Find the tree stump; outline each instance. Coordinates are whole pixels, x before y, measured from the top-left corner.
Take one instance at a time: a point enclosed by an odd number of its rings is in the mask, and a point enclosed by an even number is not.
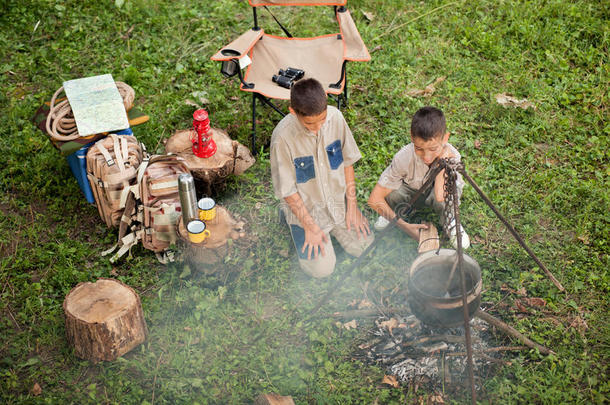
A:
[[[206,229],[210,231],[210,236],[200,243],[194,243],[190,242],[185,226],[181,217],[178,223],[178,234],[184,245],[183,257],[186,262],[193,267],[204,272],[206,274],[213,274],[216,270],[216,264],[223,260],[228,251],[228,239],[234,240],[244,236],[244,222],[236,221],[224,207],[217,205],[217,213],[215,218],[210,221],[206,221]]]
[[[272,393],[266,394],[260,394],[255,400],[254,405],[293,405],[295,404],[291,396],[282,396],[278,394]]]
[[[80,283],[69,292],[64,301],[63,306],[65,317],[67,340],[73,346],[78,357],[96,362],[101,360],[111,361],[126,353],[144,341],[147,334],[147,329],[142,310],[139,296],[132,288],[117,280],[102,278],[93,283],[89,282]]]
[[[211,128],[213,139],[217,146],[217,152],[210,158],[199,158],[193,154],[191,138],[196,136],[195,130],[177,130],[165,143],[166,153],[174,153],[184,158],[193,176],[203,184],[203,193],[209,196],[215,195],[223,189],[226,178],[232,174],[238,175],[242,173],[254,164],[255,160],[249,149],[240,143],[231,139],[225,131],[217,128]]]

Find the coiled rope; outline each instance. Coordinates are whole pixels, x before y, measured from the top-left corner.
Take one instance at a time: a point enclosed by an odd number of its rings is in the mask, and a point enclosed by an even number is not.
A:
[[[64,89],[62,85],[54,94],[50,103],[50,110],[46,120],[46,132],[54,139],[63,142],[74,140],[80,137],[77,128],[71,107],[67,99],[56,103]],[[132,108],[135,96],[135,90],[124,82],[115,81],[117,88],[122,98],[126,112]]]

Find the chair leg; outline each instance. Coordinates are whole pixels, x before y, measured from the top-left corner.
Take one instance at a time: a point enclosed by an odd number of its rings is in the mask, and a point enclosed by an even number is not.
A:
[[[345,72],[345,74],[344,81],[345,79],[344,86],[343,96],[344,100],[344,104],[347,109],[348,105],[348,87],[347,72]]]
[[[256,93],[252,93],[252,123],[251,144],[251,151],[254,157],[257,155],[256,146]]]

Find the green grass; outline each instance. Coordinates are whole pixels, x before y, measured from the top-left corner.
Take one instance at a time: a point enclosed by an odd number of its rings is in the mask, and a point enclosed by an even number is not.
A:
[[[210,56],[251,25],[251,10],[243,0],[204,2],[126,0],[120,9],[111,2],[47,1],[7,1],[0,12],[0,118],[0,337],[0,401],[8,403],[249,403],[261,392],[273,391],[292,396],[297,403],[412,403],[429,393],[406,386],[394,390],[380,384],[385,370],[355,360],[356,342],[366,337],[367,320],[355,332],[336,328],[334,319],[323,315],[306,322],[307,315],[338,275],[322,281],[309,279],[298,270],[288,231],[276,221],[267,150],[247,173],[231,180],[219,201],[248,220],[249,242],[235,242],[216,276],[207,276],[182,264],[158,265],[152,253],[135,248],[132,258],[113,266],[99,254],[113,243],[117,234],[103,225],[95,208],[85,203],[65,161],[30,121],[36,110],[65,80],[109,72],[135,88],[137,105],[151,116],[150,122],[136,129],[136,136],[152,150],[162,151],[161,141],[177,129],[189,127],[193,108],[184,101],[205,98],[214,126],[228,129],[231,136],[249,146],[250,98],[238,91],[236,81],[224,80]],[[469,187],[465,190],[460,213],[474,243],[469,253],[482,265],[485,289],[482,301],[497,305],[492,312],[558,354],[545,357],[533,352],[519,353],[510,365],[493,368],[480,382],[479,400],[490,403],[603,403],[608,401],[608,313],[610,232],[610,156],[608,110],[610,8],[604,1],[375,1],[354,0],[348,5],[365,42],[373,53],[371,63],[349,63],[350,107],[343,112],[364,155],[356,167],[361,205],[395,152],[407,141],[411,115],[422,105],[437,105],[445,111],[453,143],[462,153],[467,169],[568,291],[560,294]],[[116,362],[93,364],[75,358],[65,339],[62,305],[65,295],[79,282],[114,276],[139,291],[150,333],[146,342]],[[369,296],[388,305],[402,300],[406,268],[414,257],[416,245],[395,231],[381,244],[370,261],[341,287],[322,311],[344,310],[353,299],[363,299],[366,279]],[[332,14],[327,7],[299,14],[273,9],[300,36],[335,32]],[[524,317],[517,316],[514,291],[524,287],[529,296],[545,298],[547,305]],[[537,110],[506,109],[494,102],[498,92],[533,101]],[[259,145],[268,140],[277,118],[265,109],[259,116]],[[431,98],[410,98],[406,89],[422,88],[441,76],[448,76]],[[468,397],[462,386],[445,387],[445,402],[467,403]],[[282,34],[263,10],[260,23],[274,34]],[[29,391],[38,382],[43,394],[34,397]],[[362,12],[375,14],[370,22]]]

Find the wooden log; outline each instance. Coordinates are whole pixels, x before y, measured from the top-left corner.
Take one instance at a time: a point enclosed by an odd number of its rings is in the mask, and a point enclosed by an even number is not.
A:
[[[178,223],[178,233],[183,245],[183,260],[193,267],[207,274],[213,274],[216,270],[216,264],[223,260],[228,251],[228,239],[234,240],[244,236],[244,222],[236,221],[224,207],[217,205],[217,213],[215,218],[210,221],[206,221],[206,229],[210,231],[210,236],[200,243],[192,243],[188,238],[188,234],[181,218]]]
[[[379,316],[384,314],[407,313],[410,311],[408,308],[386,307],[382,307],[378,309],[377,308],[367,309],[358,309],[342,311],[335,312],[330,315],[334,318],[351,318],[362,317]]]
[[[67,340],[74,348],[76,356],[95,362],[102,360],[111,361],[125,354],[145,340],[147,331],[139,296],[132,288],[115,279],[100,278],[95,283],[87,282],[80,283],[69,292],[64,301],[63,306],[65,318]]]
[[[524,344],[529,347],[533,349],[538,349],[540,353],[545,355],[552,354],[556,354],[553,351],[531,340],[525,336],[509,325],[503,322],[489,314],[480,310],[475,312],[474,316],[476,316],[483,320],[489,324],[501,330],[510,336],[517,339]]]
[[[273,393],[269,393],[267,394],[261,394],[254,400],[254,405],[293,405],[295,404],[291,396],[283,396]]]
[[[194,130],[178,130],[165,142],[165,152],[176,154],[184,158],[193,176],[203,188],[202,193],[209,196],[216,195],[224,186],[226,178],[231,174],[238,175],[242,173],[254,164],[255,160],[249,149],[240,143],[231,139],[223,129],[211,128],[212,138],[218,147],[215,154],[208,158],[199,158],[193,154],[191,138],[197,135]]]
[[[428,229],[420,229],[419,236],[418,254],[428,251],[433,250],[438,250],[440,245],[438,232],[434,224],[430,222],[424,222],[425,225],[428,225]]]

